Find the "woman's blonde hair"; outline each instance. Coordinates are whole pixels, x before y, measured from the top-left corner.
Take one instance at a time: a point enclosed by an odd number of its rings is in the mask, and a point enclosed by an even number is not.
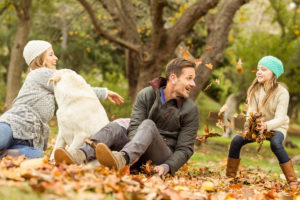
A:
[[[48,51],[44,51],[41,55],[37,56],[29,65],[28,70],[29,73],[31,71],[42,67],[46,67],[45,63],[45,59],[46,53]]]
[[[260,106],[264,106],[269,98],[275,93],[275,91],[278,87],[277,77],[273,74],[272,78],[266,82],[267,83],[262,84],[258,82],[257,78],[255,78],[248,90],[247,93],[247,102],[250,107],[250,105],[253,99],[255,94],[260,88],[262,86],[264,87],[266,94],[264,98],[263,97],[262,105]]]

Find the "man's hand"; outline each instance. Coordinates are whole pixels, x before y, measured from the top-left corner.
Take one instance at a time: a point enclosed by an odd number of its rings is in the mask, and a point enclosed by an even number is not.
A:
[[[164,174],[165,169],[164,168],[163,166],[157,166],[153,169],[158,173],[158,175],[162,177]]]
[[[119,105],[120,103],[124,103],[124,98],[122,97],[118,94],[112,91],[108,90],[108,94],[107,99],[114,104],[118,104]]]

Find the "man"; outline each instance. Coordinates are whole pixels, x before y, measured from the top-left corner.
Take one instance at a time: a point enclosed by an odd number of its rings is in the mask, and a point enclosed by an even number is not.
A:
[[[186,163],[193,153],[193,148],[199,125],[199,112],[197,107],[192,100],[188,98],[192,88],[195,87],[195,64],[185,59],[177,58],[169,62],[166,71],[166,79],[162,78],[157,78],[150,82],[150,86],[143,89],[138,93],[131,115],[130,124],[128,131],[129,142],[119,151],[112,151],[103,143],[99,143],[96,147],[96,155],[97,159],[101,164],[112,168],[119,169],[126,165],[131,164],[138,159],[140,163],[145,163],[148,159],[158,166],[155,169],[159,175],[164,175],[169,172],[174,175],[176,171]]]
[[[95,152],[91,146],[85,143],[83,147],[78,150],[67,153],[64,149],[57,150],[55,158],[56,162],[66,161],[70,163],[74,162],[78,164],[91,159],[96,157],[101,164],[111,168],[120,169],[126,165],[132,164],[138,159],[137,165],[142,164],[149,160],[156,165],[155,169],[160,176],[164,175],[168,173],[174,175],[177,170],[189,160],[193,153],[193,149],[199,123],[199,112],[197,107],[192,100],[188,98],[192,88],[195,87],[195,64],[185,59],[177,58],[168,63],[166,71],[166,79],[161,77],[155,79],[149,82],[151,86],[142,89],[137,95],[130,118],[130,125],[128,129],[128,134],[129,142],[123,137],[121,138],[117,135],[125,135],[119,131],[111,131],[104,137],[100,130],[93,138],[94,145],[96,145]]]

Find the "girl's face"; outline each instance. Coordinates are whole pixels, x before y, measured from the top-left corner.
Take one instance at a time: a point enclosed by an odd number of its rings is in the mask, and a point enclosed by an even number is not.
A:
[[[55,55],[53,50],[51,46],[50,49],[49,47],[46,51],[44,62],[46,66],[47,67],[51,69],[56,69],[56,62],[58,59]]]
[[[258,65],[256,75],[258,82],[263,84],[264,83],[267,81],[268,81],[272,78],[273,74],[273,72],[269,69],[266,67],[262,65]]]

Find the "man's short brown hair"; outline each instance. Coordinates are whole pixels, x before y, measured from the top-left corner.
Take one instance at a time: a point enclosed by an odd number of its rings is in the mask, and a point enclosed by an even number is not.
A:
[[[190,67],[195,68],[195,63],[192,62],[188,60],[181,58],[176,58],[172,60],[168,63],[168,64],[165,72],[167,81],[168,81],[171,74],[175,74],[178,78],[180,76],[183,68]]]

